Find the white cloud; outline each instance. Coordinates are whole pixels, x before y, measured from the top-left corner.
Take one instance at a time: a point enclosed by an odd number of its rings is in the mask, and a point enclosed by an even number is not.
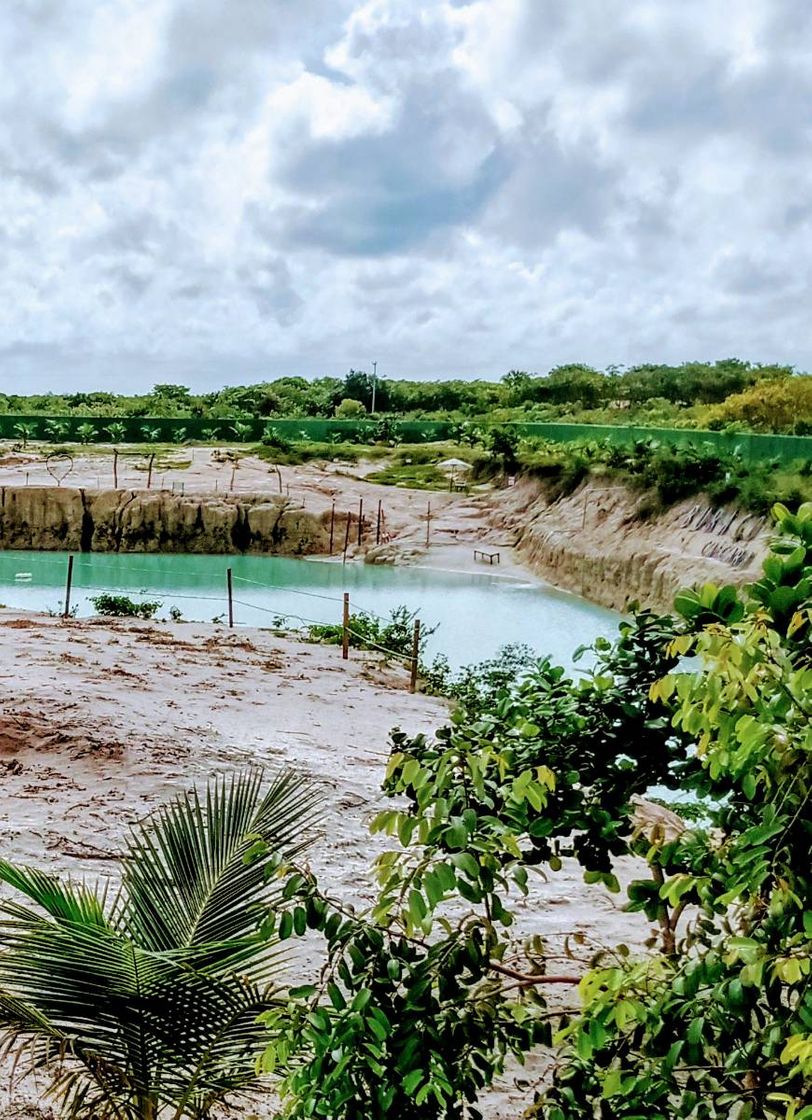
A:
[[[646,0],[368,0],[305,0],[278,6],[263,0],[34,0],[0,9],[0,249],[0,351],[5,384],[135,386],[176,375],[201,386],[282,373],[337,373],[375,358],[391,375],[499,375],[512,366],[539,368],[574,359],[600,363],[729,355],[812,365],[806,327],[812,216],[808,123],[812,101],[812,13],[795,0],[688,0],[678,5]]]

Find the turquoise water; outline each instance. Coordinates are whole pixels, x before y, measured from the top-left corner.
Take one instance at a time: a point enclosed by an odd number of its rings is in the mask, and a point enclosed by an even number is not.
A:
[[[289,616],[292,623],[341,621],[343,591],[349,592],[352,610],[364,609],[383,616],[400,603],[419,612],[424,625],[440,624],[428,642],[428,653],[444,652],[455,667],[491,656],[504,644],[521,642],[567,666],[576,647],[615,632],[619,616],[573,595],[547,586],[501,577],[493,573],[469,574],[410,567],[390,567],[252,556],[106,554],[75,555],[71,603],[82,617],[95,613],[89,597],[103,591],[162,601],[157,617],[167,617],[174,606],[190,621],[209,621],[227,616],[226,569],[232,567],[234,578],[235,620],[238,625],[269,626],[277,615]],[[11,608],[60,612],[64,602],[67,553],[0,551],[0,602]]]

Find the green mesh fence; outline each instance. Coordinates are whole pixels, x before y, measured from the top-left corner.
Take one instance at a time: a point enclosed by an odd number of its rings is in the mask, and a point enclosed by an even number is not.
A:
[[[180,419],[148,418],[21,415],[0,415],[0,438],[16,440],[47,440],[53,443],[164,443],[196,441],[258,442],[266,431],[271,431],[288,440],[326,442],[375,440],[382,433],[377,419],[344,420],[311,418],[257,419],[251,420],[184,418]],[[736,451],[749,460],[774,458],[784,462],[812,459],[812,437],[718,432],[701,430],[556,423],[517,423],[509,425],[522,435],[562,442],[605,439],[620,444],[645,439],[655,439],[675,446],[704,445],[727,451]],[[452,422],[387,419],[390,432],[405,442],[426,442],[451,438],[454,428]]]

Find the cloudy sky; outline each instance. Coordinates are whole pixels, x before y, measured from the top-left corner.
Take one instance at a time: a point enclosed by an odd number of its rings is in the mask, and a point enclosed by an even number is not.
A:
[[[0,8],[0,238],[0,387],[7,391],[98,386],[125,390],[176,380],[201,388],[286,374],[338,374],[376,361],[390,376],[499,376],[512,367],[538,371],[571,359],[603,364],[729,356],[812,366],[809,305],[812,252],[812,4],[805,0],[50,0],[7,0]]]

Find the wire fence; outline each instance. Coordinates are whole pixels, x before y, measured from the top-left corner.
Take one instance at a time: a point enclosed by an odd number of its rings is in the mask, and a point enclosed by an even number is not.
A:
[[[76,571],[74,553],[67,556],[64,591],[57,614],[66,619],[74,617],[78,606],[75,600],[76,592],[83,592],[100,615],[138,615],[138,606],[152,606],[156,596],[167,595],[173,600],[215,604],[222,608],[215,620],[227,619],[228,628],[241,626],[236,608],[269,616],[274,620],[274,628],[332,632],[335,643],[340,645],[343,660],[349,660],[350,648],[361,648],[382,654],[386,659],[404,664],[409,671],[410,690],[416,692],[419,663],[421,622],[416,615],[412,620],[411,648],[408,652],[386,645],[353,624],[353,620],[361,616],[385,625],[393,621],[350,600],[350,592],[345,591],[339,596],[253,579],[235,574],[229,566],[224,573],[224,594],[212,594],[155,587],[146,580],[138,589],[125,587],[109,578],[109,573],[117,573],[114,565],[94,564],[95,574],[102,575],[101,580]],[[270,592],[281,592],[335,605],[336,611],[332,621],[234,596],[235,584]],[[127,573],[135,572],[153,577],[164,575],[174,580],[177,574],[168,568],[140,566],[133,568],[128,565]],[[126,604],[111,602],[99,605],[94,602],[98,595],[129,599],[130,593],[144,598]],[[54,561],[44,557],[26,556],[26,563],[48,566],[53,570]],[[298,627],[288,626],[290,619],[299,623]],[[27,571],[16,575],[26,577]]]

